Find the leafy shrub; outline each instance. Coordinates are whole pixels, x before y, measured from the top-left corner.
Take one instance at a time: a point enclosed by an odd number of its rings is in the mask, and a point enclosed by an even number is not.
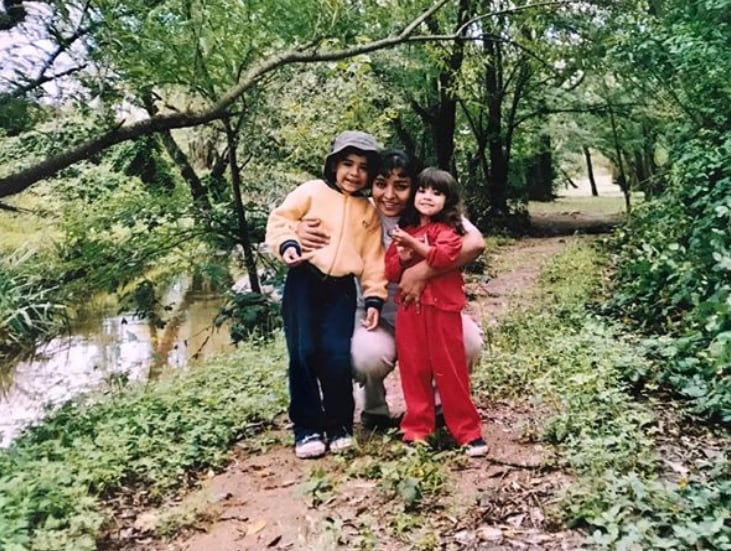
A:
[[[398,498],[403,502],[404,511],[411,512],[422,510],[434,505],[442,493],[447,482],[447,477],[444,469],[443,458],[431,451],[429,446],[417,444],[397,462],[392,463],[386,462],[382,465],[379,474],[379,487],[385,493]]]
[[[671,410],[671,404],[655,404],[647,386],[642,401],[635,401],[627,374],[645,372],[648,368],[638,341],[586,307],[597,293],[602,266],[594,255],[595,249],[578,246],[555,259],[543,273],[542,288],[529,310],[500,324],[491,337],[491,354],[473,374],[474,389],[495,399],[502,396],[529,397],[531,403],[554,414],[542,428],[541,438],[555,445],[559,453],[558,461],[573,472],[575,480],[552,513],[572,526],[586,531],[592,547],[615,549],[728,549],[731,543],[731,528],[727,520],[731,499],[731,473],[728,452],[701,453],[695,461],[689,452],[682,463],[691,464],[686,476],[667,477],[663,470],[667,459],[657,448],[657,437],[664,445],[672,431],[655,412]],[[681,447],[688,442],[684,439],[676,444]]]
[[[51,297],[53,289],[44,289],[39,283],[39,278],[23,268],[30,263],[32,255],[27,253],[23,255],[14,255],[0,259],[0,357],[18,353],[33,346],[41,336],[52,333],[66,322],[65,309],[60,305],[55,303]]]
[[[281,326],[280,304],[267,295],[249,292],[232,293],[227,303],[216,318],[215,325],[219,327],[226,322],[230,322],[230,334],[233,342],[237,343],[259,339],[269,340],[275,335],[275,330]]]
[[[680,393],[693,401],[697,412],[718,417],[726,422],[731,421],[731,385],[728,380],[731,367],[731,210],[731,136],[701,135],[683,143],[676,152],[672,188],[663,196],[638,208],[631,224],[617,236],[617,261],[616,290],[610,311],[650,334],[667,334],[671,337],[649,341],[648,351],[658,360],[661,379],[671,383]]]
[[[208,363],[205,368],[175,374],[170,379],[153,385],[133,387],[94,404],[70,402],[37,426],[28,430],[8,449],[0,452],[0,549],[18,551],[71,549],[78,551],[95,549],[110,513],[103,500],[144,486],[148,500],[155,501],[190,482],[196,472],[221,466],[227,459],[231,443],[264,428],[286,405],[284,354],[282,343],[273,343],[265,356],[249,347],[243,347],[233,354]]]

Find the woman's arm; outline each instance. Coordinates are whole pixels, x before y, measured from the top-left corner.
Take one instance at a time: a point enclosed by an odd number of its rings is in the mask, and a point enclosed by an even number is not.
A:
[[[398,282],[402,274],[403,268],[397,246],[395,243],[391,243],[386,252],[385,259],[385,275],[388,281],[393,282]]]
[[[462,246],[462,240],[460,235],[452,228],[445,224],[439,224],[432,226],[428,233],[428,240],[430,244],[429,250],[425,258],[428,265],[438,270],[443,270],[452,266],[459,256]]]
[[[464,218],[463,223],[467,232],[462,238],[462,248],[456,260],[442,268],[437,269],[430,266],[424,261],[418,263],[402,272],[399,284],[399,292],[402,302],[407,303],[418,300],[428,280],[435,276],[463,266],[479,257],[484,251],[485,247],[484,238],[478,229]]]

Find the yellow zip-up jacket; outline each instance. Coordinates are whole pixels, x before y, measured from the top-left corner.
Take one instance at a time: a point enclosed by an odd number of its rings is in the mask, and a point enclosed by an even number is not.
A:
[[[296,231],[297,224],[305,217],[317,218],[321,220],[320,228],[330,236],[329,245],[303,255],[308,261],[326,275],[336,277],[352,274],[359,278],[366,304],[380,307],[387,297],[387,281],[385,277],[385,253],[382,243],[382,226],[376,209],[366,197],[345,193],[328,185],[325,181],[317,179],[301,184],[286,197],[280,206],[276,207],[269,215],[266,232],[266,243],[281,260],[281,253],[289,246],[295,244],[301,249]]]

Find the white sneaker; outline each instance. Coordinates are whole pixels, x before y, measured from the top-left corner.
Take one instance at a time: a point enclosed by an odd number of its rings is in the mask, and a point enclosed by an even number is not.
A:
[[[297,458],[304,459],[321,457],[326,451],[326,446],[319,434],[315,433],[304,437],[295,443],[295,454]]]
[[[469,442],[465,447],[465,453],[470,457],[482,457],[486,455],[489,449],[488,445],[482,438],[478,438]]]
[[[334,453],[338,453],[343,451],[353,446],[354,442],[352,437],[348,435],[341,435],[343,436],[338,436],[331,440],[329,446],[330,451]]]

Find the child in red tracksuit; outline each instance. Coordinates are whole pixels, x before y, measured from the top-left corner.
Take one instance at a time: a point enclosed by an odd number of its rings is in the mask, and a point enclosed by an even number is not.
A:
[[[480,417],[472,401],[462,333],[461,311],[465,304],[464,284],[459,270],[452,270],[429,280],[417,305],[399,305],[396,315],[396,343],[400,375],[407,411],[401,423],[404,442],[424,441],[435,429],[434,382],[440,394],[447,428],[460,446],[464,446],[469,456],[484,456],[489,448],[482,437]],[[460,253],[462,228],[460,202],[456,181],[447,171],[427,167],[417,178],[409,204],[392,234],[392,242],[386,254],[386,276],[389,281],[397,282],[405,268],[422,259],[437,269],[451,264]]]

